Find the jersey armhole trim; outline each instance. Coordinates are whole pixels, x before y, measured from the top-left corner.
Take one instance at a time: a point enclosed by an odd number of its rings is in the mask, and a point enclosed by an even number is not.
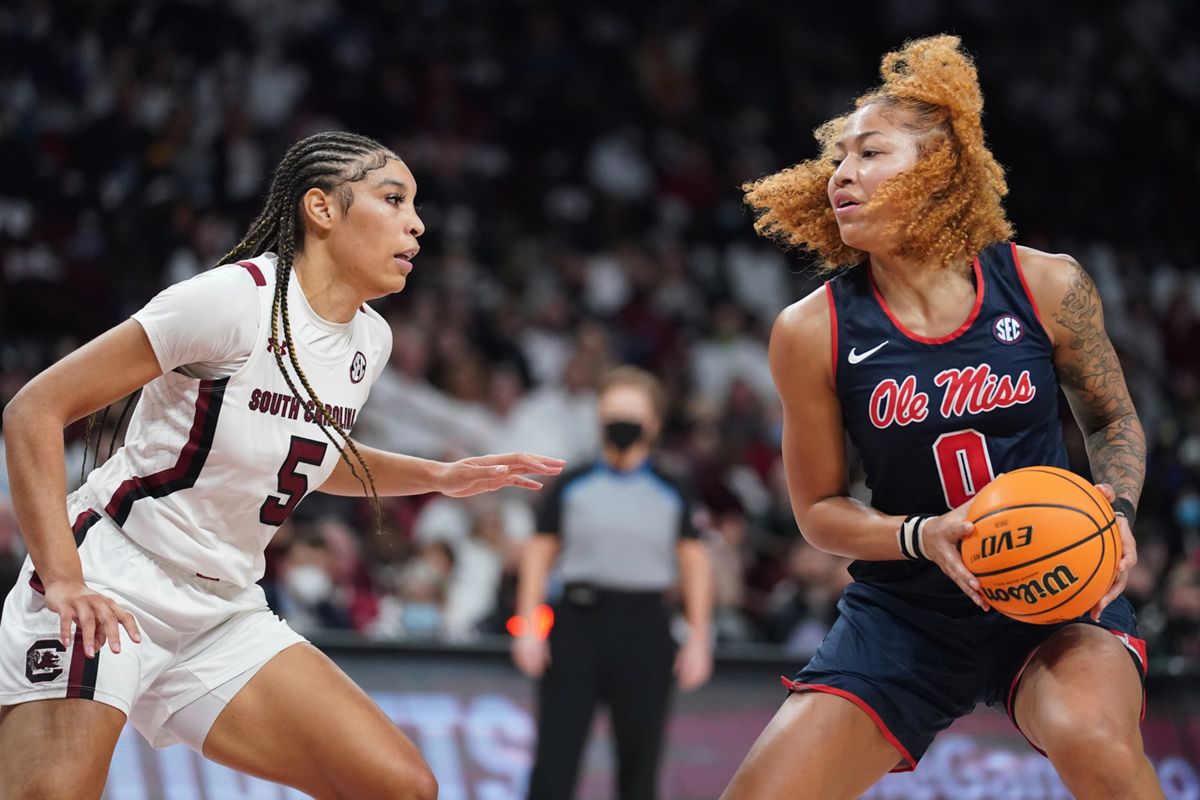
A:
[[[1036,300],[1034,295],[1028,283],[1023,270],[1018,253],[1017,246],[1014,242],[1010,242],[1010,247],[1011,255],[1019,281],[1033,310],[1036,317],[1044,329],[1046,327]]]
[[[832,286],[830,281],[826,281],[825,286],[830,316],[831,348],[831,376],[835,392],[837,385],[838,345],[838,325],[836,305]]]
[[[266,281],[262,272],[258,266],[251,261],[238,261],[237,264],[245,269],[251,276],[258,287],[266,287]]]

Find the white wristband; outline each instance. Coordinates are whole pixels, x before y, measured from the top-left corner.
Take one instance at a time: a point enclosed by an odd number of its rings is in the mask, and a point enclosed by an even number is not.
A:
[[[928,560],[923,548],[921,532],[924,524],[933,517],[913,515],[905,519],[899,528],[898,535],[899,549],[906,559],[911,561]]]

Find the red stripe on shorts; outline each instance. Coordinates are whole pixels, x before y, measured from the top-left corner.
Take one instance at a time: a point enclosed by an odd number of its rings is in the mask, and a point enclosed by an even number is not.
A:
[[[85,664],[88,659],[85,654],[81,630],[77,628],[74,639],[68,677],[67,698],[82,697],[82,688]]]
[[[886,740],[899,752],[906,764],[892,769],[891,772],[906,772],[914,770],[916,766],[916,761],[906,748],[892,732],[876,711],[863,699],[848,691],[823,684],[803,684],[781,676],[782,683],[790,692],[813,691],[826,693],[841,697],[853,703],[866,713],[883,735]]]

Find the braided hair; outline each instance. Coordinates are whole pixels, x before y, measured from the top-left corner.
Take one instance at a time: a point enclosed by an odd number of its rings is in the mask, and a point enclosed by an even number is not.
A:
[[[287,150],[274,171],[264,207],[237,245],[218,261],[218,266],[273,250],[277,254],[276,279],[271,320],[271,348],[278,367],[294,396],[303,404],[303,398],[283,360],[284,352],[307,395],[316,424],[337,450],[353,475],[373,499],[376,531],[381,530],[382,518],[378,495],[370,469],[348,434],[321,402],[299,363],[290,325],[287,295],[295,255],[304,245],[304,227],[299,211],[300,200],[309,189],[316,188],[334,194],[343,212],[349,211],[354,196],[348,184],[364,179],[368,173],[384,166],[388,159],[399,159],[396,154],[371,138],[347,132],[324,132],[299,140]],[[98,465],[101,440],[108,410],[106,406],[97,425],[95,413],[88,417],[81,477],[83,482],[87,451],[93,431],[97,432],[93,464]],[[108,456],[112,456],[120,429],[140,390],[126,400],[111,438]],[[367,478],[360,475],[347,454],[348,448]],[[330,427],[342,439],[340,444],[329,431]],[[282,324],[283,338],[278,335]]]
[[[364,179],[368,173],[384,166],[388,159],[399,159],[396,154],[373,139],[357,134],[336,131],[316,134],[298,141],[287,150],[274,171],[264,207],[237,245],[217,263],[225,264],[273,250],[277,254],[275,286],[271,322],[272,351],[279,369],[295,397],[304,400],[283,360],[284,351],[313,408],[314,421],[337,450],[353,475],[373,499],[376,531],[382,523],[379,499],[370,469],[346,431],[332,416],[318,397],[299,363],[288,311],[288,286],[295,256],[304,246],[304,227],[299,210],[300,200],[309,189],[318,188],[334,195],[344,213],[353,203],[353,194],[348,184]],[[348,448],[366,476],[365,482],[346,453]],[[330,433],[330,427],[339,435],[341,444]],[[279,335],[280,324],[283,329],[283,339]]]

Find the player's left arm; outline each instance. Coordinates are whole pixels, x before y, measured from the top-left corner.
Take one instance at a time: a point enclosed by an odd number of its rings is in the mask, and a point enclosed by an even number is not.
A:
[[[1094,282],[1078,262],[1066,255],[1053,255],[1019,247],[1021,264],[1054,347],[1054,360],[1061,385],[1084,436],[1094,479],[1116,503],[1125,551],[1112,589],[1099,603],[1095,615],[1124,589],[1127,573],[1137,560],[1136,546],[1128,520],[1121,507],[1126,504],[1126,513],[1136,509],[1145,476],[1146,456],[1145,435],[1130,396],[1119,360],[1106,332],[1101,301]]]
[[[560,473],[564,465],[563,460],[529,453],[513,453],[471,457],[452,462],[441,462],[376,449],[356,442],[355,446],[367,465],[379,496],[399,496],[438,492],[454,497],[464,497],[510,486],[537,490],[543,485],[525,475],[553,476]],[[346,454],[360,477],[355,476],[345,459],[340,459],[331,475],[318,490],[329,494],[362,497],[365,474],[348,448]]]

